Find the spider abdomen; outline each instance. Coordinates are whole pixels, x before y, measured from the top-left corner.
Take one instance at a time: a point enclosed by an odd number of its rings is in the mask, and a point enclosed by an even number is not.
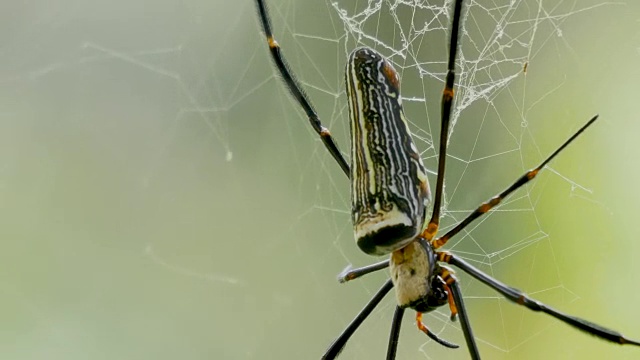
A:
[[[383,255],[402,248],[414,239],[422,229],[430,196],[426,172],[408,126],[401,103],[398,74],[385,58],[371,48],[360,48],[353,51],[349,57],[346,72],[346,85],[349,107],[351,135],[351,174],[352,218],[356,241],[361,250],[371,255]]]

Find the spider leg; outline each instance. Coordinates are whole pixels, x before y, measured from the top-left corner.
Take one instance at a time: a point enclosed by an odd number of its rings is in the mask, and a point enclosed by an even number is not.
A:
[[[430,331],[422,321],[422,319],[423,313],[417,312],[416,313],[416,322],[418,329],[422,331],[424,333],[430,338],[437,343],[443,346],[450,348],[459,348],[458,344],[451,343],[445,340],[439,338],[437,335]]]
[[[386,359],[389,360],[395,360],[397,348],[399,341],[399,336],[402,320],[404,313],[405,309],[397,305],[392,322],[389,340]]]
[[[577,317],[565,314],[552,308],[545,304],[534,299],[517,289],[509,286],[491,277],[460,258],[448,252],[437,252],[438,261],[454,265],[481,282],[497,291],[509,300],[517,304],[537,312],[543,312],[582,331],[608,341],[620,344],[628,344],[640,346],[640,341],[629,339],[618,332],[601,326]]]
[[[445,289],[447,290],[448,298],[448,303],[450,310],[451,314],[450,315],[450,320],[454,322],[457,318],[458,310],[455,303],[455,299],[450,285],[445,283]],[[450,274],[449,278],[453,277]]]
[[[462,0],[456,0],[455,4],[449,49],[448,68],[441,103],[441,121],[440,138],[438,162],[438,170],[432,215],[428,225],[421,235],[431,241],[438,231],[443,189],[447,147],[449,132],[449,127],[454,96],[455,64],[458,43],[461,12]]]
[[[548,157],[535,168],[528,171],[519,178],[506,189],[497,195],[482,204],[451,230],[441,237],[432,241],[433,248],[437,249],[446,244],[449,239],[458,233],[474,220],[485,214],[497,205],[514,191],[534,179],[541,169],[545,166],[557,155],[563,150],[585,130],[594,123],[598,115],[593,117],[567,140]]]
[[[472,359],[480,359],[480,353],[477,346],[470,323],[458,281],[453,274],[453,271],[442,265],[442,271],[441,276],[451,291],[450,294],[454,301],[457,312],[468,349]],[[452,320],[454,315],[452,310]]]
[[[338,280],[341,284],[358,278],[367,274],[387,268],[389,265],[389,260],[385,260],[380,262],[369,265],[359,268],[353,269],[349,266],[342,271],[338,276]]]
[[[341,153],[335,141],[327,128],[323,126],[315,109],[299,82],[291,71],[282,53],[279,45],[273,36],[270,19],[266,5],[263,0],[256,0],[260,22],[264,31],[272,58],[286,86],[300,106],[302,107],[306,114],[312,127],[319,136],[327,149],[338,163],[345,174],[349,177],[350,170],[347,162]]]
[[[382,300],[386,295],[394,286],[390,278],[385,283],[361,311],[347,327],[331,345],[321,359],[326,360],[335,359],[340,353],[352,335]]]

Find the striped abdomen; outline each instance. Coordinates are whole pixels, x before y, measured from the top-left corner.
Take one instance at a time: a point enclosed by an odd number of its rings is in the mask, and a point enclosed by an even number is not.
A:
[[[357,245],[366,253],[374,255],[383,255],[404,247],[415,238],[422,229],[425,218],[426,208],[430,200],[430,193],[425,169],[410,132],[401,104],[398,75],[389,62],[374,50],[367,48],[360,48],[353,51],[349,57],[346,72],[346,87],[349,104],[351,131],[351,175],[352,217]]]

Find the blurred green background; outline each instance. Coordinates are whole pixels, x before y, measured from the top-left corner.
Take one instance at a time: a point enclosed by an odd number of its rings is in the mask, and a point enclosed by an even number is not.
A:
[[[348,182],[330,158],[283,87],[272,68],[251,1],[4,1],[0,10],[0,359],[317,359],[386,278],[383,272],[344,286],[335,277],[348,263],[358,267],[376,260],[358,251],[350,227]],[[512,44],[494,51],[508,53],[512,45],[528,36],[521,30],[540,28],[524,59],[497,64],[486,77],[496,80],[529,63],[504,90],[464,110],[452,133],[447,184],[446,226],[507,185],[526,168],[536,165],[595,112],[602,118],[530,186],[514,195],[514,199],[448,246],[494,276],[562,310],[640,338],[639,240],[640,127],[636,84],[640,83],[640,3],[544,2],[526,0],[517,7],[524,17],[550,21],[518,21],[517,14],[508,22],[522,26],[504,29]],[[346,54],[358,44],[374,45],[371,39],[346,36],[342,19],[329,1],[270,1],[276,36],[326,124],[333,130],[344,151],[348,149],[342,74]],[[460,273],[470,317],[484,357],[488,359],[631,359],[640,357],[640,349],[612,345],[580,333],[556,321],[512,305]],[[431,137],[436,135],[446,33],[434,30],[424,39],[425,60],[392,58],[402,75],[404,97],[427,100],[405,102],[429,170],[436,169]],[[445,309],[424,318],[432,330],[463,347],[451,351],[429,341],[412,326],[412,312],[406,313],[398,359],[469,358],[457,323],[449,324]],[[354,336],[342,355],[346,359],[383,358],[395,299],[391,295]],[[416,13],[399,11],[396,21],[389,16],[389,3],[385,2],[380,16],[373,16],[366,31],[394,46],[400,33],[392,23],[414,23]],[[476,3],[467,21],[467,33],[477,42],[490,37],[473,31],[491,23]],[[436,75],[419,77],[411,61],[427,62]],[[367,3],[342,1],[337,4],[351,15]],[[468,36],[462,52],[472,58],[474,46]],[[441,28],[447,28],[446,16],[439,16]]]

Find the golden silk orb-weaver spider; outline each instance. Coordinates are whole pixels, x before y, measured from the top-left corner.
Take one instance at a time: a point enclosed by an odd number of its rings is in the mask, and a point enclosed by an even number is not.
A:
[[[355,318],[330,346],[321,358],[333,359],[338,356],[351,336],[391,289],[395,287],[397,301],[387,351],[387,359],[395,359],[402,318],[406,308],[415,309],[417,327],[438,344],[452,348],[459,346],[439,338],[422,323],[422,314],[445,305],[449,306],[452,320],[458,317],[471,358],[479,360],[480,354],[472,330],[459,285],[453,270],[446,265],[454,266],[498,292],[510,301],[534,311],[543,312],[581,331],[614,343],[640,346],[640,342],[628,338],[617,332],[574,316],[556,310],[489,276],[454,254],[439,250],[451,238],[475,220],[488,212],[517,189],[534,179],[541,170],[596,120],[597,116],[592,118],[535,168],[526,172],[504,190],[479,206],[444,235],[438,236],[450,118],[454,95],[455,65],[463,0],[455,0],[451,29],[447,70],[442,99],[437,178],[433,201],[424,165],[412,138],[402,107],[399,77],[391,63],[375,50],[365,47],[356,49],[349,55],[345,74],[350,120],[351,146],[351,164],[347,163],[328,129],[323,126],[314,107],[291,71],[272,32],[270,19],[264,0],[256,0],[260,21],[273,61],[287,88],[306,114],[311,125],[351,183],[351,212],[357,246],[366,253],[373,255],[390,255],[389,259],[364,267],[346,271],[338,278],[343,283],[369,273],[389,267],[391,276]],[[427,221],[427,207],[432,204],[431,218]]]

